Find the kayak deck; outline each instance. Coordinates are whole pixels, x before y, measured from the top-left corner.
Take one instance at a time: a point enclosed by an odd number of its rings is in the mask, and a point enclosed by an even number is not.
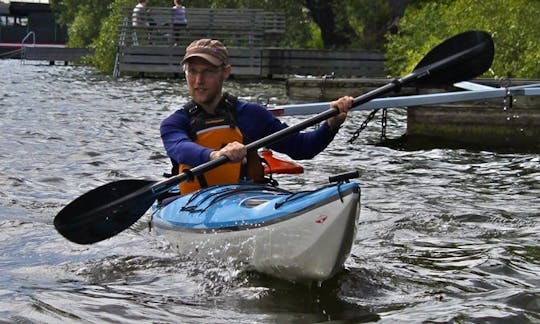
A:
[[[155,233],[163,236],[181,253],[203,258],[212,257],[227,259],[233,257],[249,265],[254,270],[291,281],[324,280],[328,278],[341,268],[349,253],[355,236],[359,212],[360,188],[357,183],[340,183],[309,191],[292,192],[268,186],[242,184],[214,186],[189,194],[181,196],[169,203],[158,206],[152,218],[152,227]]]

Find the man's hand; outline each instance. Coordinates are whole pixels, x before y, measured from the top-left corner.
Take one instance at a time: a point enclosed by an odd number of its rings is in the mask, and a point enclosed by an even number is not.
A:
[[[335,116],[327,120],[328,126],[333,130],[337,130],[345,120],[347,116],[348,112],[352,106],[353,98],[349,96],[344,96],[330,103],[330,107],[338,109],[339,113]]]
[[[232,162],[238,162],[247,163],[247,150],[245,146],[237,141],[230,143],[225,146],[221,149],[217,151],[212,151],[210,154],[210,160],[215,160],[221,156],[225,156]]]

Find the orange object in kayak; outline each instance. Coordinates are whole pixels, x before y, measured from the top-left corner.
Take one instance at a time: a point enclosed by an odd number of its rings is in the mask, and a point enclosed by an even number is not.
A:
[[[275,173],[278,174],[296,174],[303,173],[304,171],[303,167],[295,162],[289,161],[285,161],[274,157],[272,151],[265,149],[260,152],[261,157],[267,162],[264,169],[265,174]]]
[[[241,166],[240,162],[233,163],[229,162],[206,172],[202,175],[203,180],[198,177],[190,181],[185,181],[180,184],[180,192],[183,194],[192,192],[198,190],[203,187],[220,184],[237,183],[239,182]],[[223,147],[228,143],[235,141],[242,143],[243,137],[240,131],[236,128],[232,128],[227,125],[221,125],[202,130],[197,133],[196,143],[214,150],[218,150]],[[185,169],[191,169],[191,166],[184,164],[179,164],[179,173],[183,173]]]

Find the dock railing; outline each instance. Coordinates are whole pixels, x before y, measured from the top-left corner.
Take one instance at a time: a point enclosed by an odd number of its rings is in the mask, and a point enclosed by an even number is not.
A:
[[[219,39],[229,48],[231,59],[235,65],[235,74],[246,75],[261,75],[261,48],[278,46],[285,31],[285,18],[283,12],[258,9],[223,9],[201,8],[186,8],[187,25],[179,26],[174,24],[174,10],[169,7],[149,7],[135,14],[132,8],[125,8],[123,18],[120,22],[118,51],[113,74],[115,77],[124,72],[139,73],[177,73],[181,71],[179,64],[184,54],[185,47],[194,40],[205,38]]]
[[[266,11],[259,9],[221,9],[199,8],[186,8],[187,25],[183,26],[174,24],[175,17],[173,9],[168,7],[149,7],[135,14],[132,8],[125,8],[124,15],[119,27],[120,31],[119,46],[179,46],[184,47],[192,41],[201,38],[211,38],[218,39],[233,47],[266,47],[278,45],[285,30],[285,18],[283,12]]]
[[[35,45],[36,42],[35,35],[34,31],[29,31],[23,39],[22,38],[21,45],[21,63],[24,63],[26,52],[27,40],[31,38],[32,42],[31,45]]]

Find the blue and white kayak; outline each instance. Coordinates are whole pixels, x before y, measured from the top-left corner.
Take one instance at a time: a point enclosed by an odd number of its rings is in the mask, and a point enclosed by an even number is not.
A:
[[[360,207],[360,186],[353,182],[332,184],[316,190],[292,193],[272,186],[243,184],[213,186],[193,193],[180,196],[169,202],[163,200],[152,217],[152,229],[156,234],[164,236],[171,245],[182,253],[193,257],[212,258],[241,261],[250,269],[272,276],[292,281],[322,281],[331,277],[342,268],[350,252],[356,233]]]

